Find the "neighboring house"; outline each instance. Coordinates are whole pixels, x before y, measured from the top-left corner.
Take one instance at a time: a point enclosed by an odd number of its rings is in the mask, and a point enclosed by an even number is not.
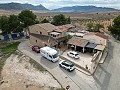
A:
[[[55,46],[56,47],[62,44],[63,43],[65,43],[67,38],[66,33],[68,29],[69,28],[64,29],[66,28],[60,28],[57,26],[55,26],[49,23],[45,23],[41,24],[36,24],[29,27],[30,36],[30,40],[31,44],[41,46],[39,47],[48,46],[52,46],[50,47]]]
[[[42,35],[31,33],[30,36],[30,43],[33,45],[40,46],[38,47],[49,46],[54,46],[58,44],[56,39],[55,39],[51,37],[45,36],[47,35]]]
[[[56,29],[57,28],[53,25],[49,23],[44,23],[42,24],[36,24],[29,27],[30,34],[31,33],[32,33],[44,35],[49,35],[50,32]]]
[[[90,32],[92,33],[88,33],[83,36],[83,39],[89,40],[89,42],[94,43],[101,45],[107,46],[108,44],[108,36],[104,35],[105,34]]]

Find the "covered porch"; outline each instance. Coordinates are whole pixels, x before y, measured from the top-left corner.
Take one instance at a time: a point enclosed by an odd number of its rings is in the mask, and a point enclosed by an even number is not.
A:
[[[86,40],[80,37],[74,37],[76,36],[73,37],[69,40],[67,44],[69,49],[70,47],[72,50],[79,51],[84,53],[85,51],[85,47],[88,43],[88,40]]]

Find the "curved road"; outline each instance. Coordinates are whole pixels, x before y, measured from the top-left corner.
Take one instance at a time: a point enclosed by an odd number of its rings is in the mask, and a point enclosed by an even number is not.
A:
[[[117,43],[112,39],[111,38],[109,45],[109,51],[108,56],[105,61],[104,64],[99,65],[96,71],[94,76],[88,76],[84,74],[79,71],[75,70],[75,71],[70,73],[63,69],[58,67],[58,62],[54,63],[51,62],[41,57],[40,54],[38,54],[32,51],[29,42],[29,40],[26,40],[20,43],[18,47],[18,49],[26,55],[37,61],[37,62],[49,71],[61,84],[64,88],[68,85],[70,85],[70,89],[68,90],[119,90],[120,88],[120,77],[119,79],[120,72],[120,68],[119,70],[120,64],[120,45]]]

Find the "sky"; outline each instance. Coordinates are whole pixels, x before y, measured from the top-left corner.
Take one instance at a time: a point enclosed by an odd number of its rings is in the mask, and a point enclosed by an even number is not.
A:
[[[120,9],[120,0],[0,0],[0,3],[8,3],[12,2],[23,3],[29,3],[30,4],[37,5],[41,4],[46,7],[46,8],[52,10],[50,9],[54,9],[67,6],[76,6],[74,5],[81,6],[85,6],[92,5],[100,7],[109,7],[113,8]]]

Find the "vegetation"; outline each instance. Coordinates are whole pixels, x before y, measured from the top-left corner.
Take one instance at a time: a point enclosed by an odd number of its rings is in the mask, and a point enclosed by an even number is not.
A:
[[[1,29],[3,34],[4,34],[7,33],[5,34],[10,33],[9,28],[9,18],[6,16],[1,16],[0,19],[0,29]]]
[[[31,25],[36,24],[36,16],[32,11],[28,10],[25,10],[21,11],[21,12],[18,16],[19,20],[23,23],[24,27],[27,27]]]
[[[28,10],[25,10],[21,11],[22,12],[18,15],[10,15],[9,17],[5,16],[1,16],[0,19],[0,28],[2,31],[3,36],[5,34],[7,34],[13,32],[19,32],[23,30],[23,28],[28,28],[28,26],[38,23],[40,22],[37,20],[36,21],[36,16],[32,11]]]
[[[95,24],[91,22],[89,23],[87,23],[87,28],[92,32],[100,32],[100,29],[103,28],[104,28],[104,26],[100,24]]]
[[[94,27],[94,32],[100,32],[100,29],[103,28],[104,28],[104,26],[100,24],[96,24]]]
[[[22,31],[21,27],[22,29],[22,25],[21,25],[19,20],[18,17],[19,16],[14,15],[10,15],[9,20],[9,31],[16,32]]]
[[[8,54],[14,53],[17,49],[17,45],[18,46],[20,42],[16,42],[14,43],[13,43],[5,47],[1,48],[3,53]]]
[[[108,29],[111,33],[113,35],[117,38],[116,39],[120,38],[120,15],[113,20],[114,24],[113,25],[108,27]]]
[[[57,26],[61,25],[70,24],[71,22],[70,17],[66,18],[65,17],[63,14],[60,14],[53,17],[52,25],[53,24]]]
[[[46,18],[42,20],[41,23],[49,23],[49,19],[48,21]]]
[[[88,22],[90,23],[87,23],[87,27],[91,32],[93,28],[93,23],[92,22]]]
[[[0,61],[0,80],[1,78],[1,72],[6,60],[11,54],[12,53],[14,53],[17,49],[17,45],[18,47],[19,42],[15,42],[15,43],[10,44],[4,47],[0,47],[0,58],[1,56]],[[5,43],[4,44],[5,46]],[[6,44],[7,44],[7,43],[6,42]]]

